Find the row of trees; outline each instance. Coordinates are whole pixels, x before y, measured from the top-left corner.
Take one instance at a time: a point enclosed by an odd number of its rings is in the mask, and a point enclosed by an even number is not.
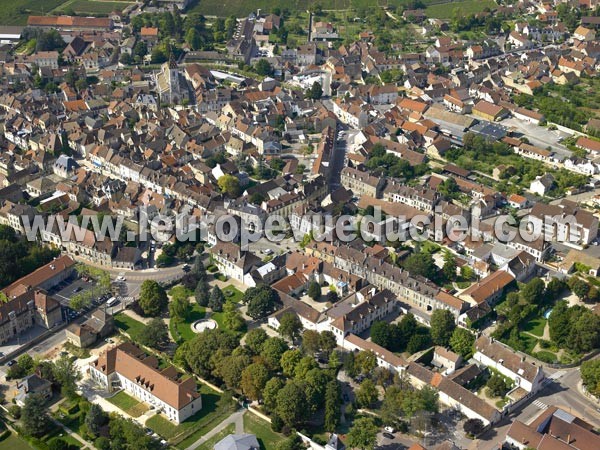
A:
[[[600,317],[584,306],[576,305],[571,307],[564,301],[560,301],[555,306],[552,311],[548,320],[550,335],[551,339],[558,345],[568,349],[576,353],[583,353],[588,352],[600,346]]]

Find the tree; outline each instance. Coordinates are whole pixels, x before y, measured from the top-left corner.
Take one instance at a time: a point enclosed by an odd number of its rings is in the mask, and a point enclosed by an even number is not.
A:
[[[282,356],[288,348],[287,344],[283,339],[274,337],[276,338],[271,338],[264,342],[260,356],[263,358],[269,369],[275,372],[281,370],[281,366],[280,362]]]
[[[268,336],[265,330],[261,328],[254,328],[247,333],[245,339],[245,344],[255,356],[261,353],[263,344],[268,340]]]
[[[589,286],[587,282],[580,278],[576,277],[572,277],[569,281],[569,285],[574,294],[580,299],[584,301],[587,299],[587,295],[589,291]]]
[[[24,402],[24,405],[21,411],[21,420],[25,434],[36,437],[42,436],[48,429],[50,424],[50,420],[45,407],[45,401],[41,394],[34,393],[27,396]]]
[[[219,350],[221,355],[228,355],[239,346],[239,339],[234,335],[226,331],[218,329],[207,330],[181,345],[177,350],[175,356],[175,361],[188,367],[196,374],[202,377],[208,377],[215,368],[215,362],[213,357]]]
[[[456,261],[453,255],[449,252],[447,252],[444,258],[444,264],[442,268],[443,273],[445,278],[449,280],[456,280],[456,272],[457,266]]]
[[[454,315],[450,311],[443,309],[437,309],[431,314],[430,331],[434,344],[446,347],[448,345],[453,332],[456,327]]]
[[[355,420],[347,436],[347,443],[348,447],[364,450],[374,449],[376,444],[376,437],[379,430],[373,419],[365,417],[362,417]]]
[[[474,346],[475,340],[475,336],[469,331],[463,328],[456,327],[451,336],[449,343],[453,351],[461,355],[464,359],[468,359],[473,353]]]
[[[261,319],[271,314],[275,309],[275,304],[279,299],[278,293],[269,286],[262,283],[261,285],[250,288],[244,293],[242,300],[243,303],[248,305],[247,314],[254,319]]]
[[[223,323],[226,328],[232,331],[237,332],[242,331],[246,325],[241,313],[238,309],[236,304],[232,302],[225,302],[223,309],[224,313],[223,318]]]
[[[296,368],[302,359],[302,354],[300,350],[296,349],[291,349],[284,352],[280,360],[281,367],[284,375],[288,377],[293,377],[296,372]]]
[[[456,181],[454,178],[451,177],[441,182],[437,189],[440,194],[449,199],[457,198],[456,197],[460,190]]]
[[[169,304],[169,314],[171,319],[175,319],[184,320],[190,316],[192,309],[190,301],[187,296],[181,296],[173,296],[172,300]]]
[[[326,386],[325,399],[325,429],[330,432],[334,432],[339,423],[340,417],[340,406],[342,401],[339,383],[335,380],[330,380]]]
[[[325,395],[328,382],[332,379],[327,372],[316,367],[315,367],[306,372],[303,378],[304,388],[307,401],[307,406],[311,415],[315,413],[321,409],[325,402]],[[298,366],[301,367],[302,363]]]
[[[582,380],[585,386],[589,392],[597,396],[600,395],[600,359],[593,360],[589,360],[582,363],[580,370]]]
[[[405,269],[412,275],[420,275],[426,278],[430,279],[434,279],[436,275],[437,271],[433,258],[429,253],[414,253],[405,260],[403,264]]]
[[[256,73],[262,76],[271,76],[273,72],[273,68],[269,62],[265,59],[261,59],[255,64],[254,69]]]
[[[103,426],[107,423],[108,419],[107,415],[104,412],[101,407],[94,403],[92,403],[85,417],[85,424],[89,432],[95,436],[98,436],[101,428]]]
[[[378,321],[373,323],[371,327],[371,338],[372,342],[385,348],[389,350],[392,346],[392,338],[393,338],[391,330],[392,325],[391,325],[384,321]]]
[[[543,281],[539,278],[534,278],[521,289],[520,294],[521,298],[528,304],[533,305],[540,303],[543,297],[545,286]]]
[[[276,403],[276,412],[286,425],[292,428],[296,427],[304,421],[307,415],[306,401],[307,403],[305,392],[302,386],[298,381],[290,380],[278,393]]]
[[[557,298],[563,291],[567,289],[567,284],[564,280],[556,278],[552,278],[546,287],[545,293],[545,297],[549,300],[553,300]]]
[[[165,322],[160,318],[152,318],[138,334],[138,341],[143,345],[153,348],[158,349],[169,340],[168,328]]]
[[[566,345],[565,344],[570,332],[570,310],[567,303],[564,301],[558,301],[554,307],[548,319],[550,338],[560,346]]]
[[[319,351],[321,343],[321,337],[320,333],[314,330],[305,330],[302,336],[302,347],[303,351],[310,355],[315,355]]]
[[[194,28],[190,28],[186,34],[186,35],[185,39],[189,46],[194,50],[198,50],[201,48],[202,44],[202,38],[199,32]]]
[[[374,382],[368,378],[363,381],[359,387],[356,392],[356,400],[360,408],[369,408],[377,401],[378,397],[378,392]]]
[[[302,440],[298,434],[294,433],[291,436],[277,444],[276,450],[305,450],[305,446]]]
[[[479,419],[474,418],[472,419],[467,419],[463,425],[463,429],[466,433],[470,435],[475,436],[479,435],[483,430],[484,426],[483,422]]]
[[[579,353],[583,353],[588,352],[600,345],[600,317],[593,313],[588,309],[584,309],[581,314],[571,314],[571,328],[567,342],[567,346],[572,350]]]
[[[166,307],[168,303],[168,297],[163,287],[153,280],[145,280],[140,287],[140,297],[138,302],[141,309],[145,315],[152,317],[158,316]]]
[[[318,367],[316,362],[313,357],[306,356],[301,358],[301,359],[296,366],[294,374],[297,379],[301,380],[305,379],[309,371]]]
[[[279,377],[274,377],[267,381],[263,390],[263,399],[264,405],[269,412],[275,411],[277,404],[277,396],[280,390],[285,386],[285,382]]]
[[[253,400],[258,400],[262,397],[262,393],[270,377],[269,369],[262,363],[258,362],[250,365],[242,371],[241,381],[240,385],[243,393],[249,398]]]
[[[202,278],[198,281],[194,294],[197,304],[204,307],[208,306],[209,299],[210,287],[206,279]]]
[[[377,359],[375,354],[371,351],[360,351],[356,356],[355,360],[355,364],[358,370],[363,374],[367,374],[371,372],[377,365]]]
[[[318,82],[314,82],[312,86],[307,90],[306,95],[307,99],[317,100],[321,99],[321,98],[323,94],[323,90],[321,84]]]
[[[281,336],[288,339],[293,342],[297,338],[298,338],[303,327],[302,323],[296,313],[289,312],[282,315],[280,319],[280,325],[278,331]]]
[[[72,398],[76,396],[77,382],[81,379],[81,375],[73,360],[68,355],[64,355],[54,362],[53,374],[56,381],[61,386],[61,393],[68,398]]]
[[[239,179],[233,175],[225,174],[220,177],[217,181],[218,186],[221,191],[230,198],[234,199],[240,196],[241,190]]]
[[[486,384],[487,387],[492,396],[499,397],[503,397],[507,393],[510,388],[510,386],[505,379],[505,378],[497,373],[493,373],[491,377],[488,380]]]
[[[307,294],[308,292],[309,297],[316,301],[320,298],[321,294],[321,287],[319,283],[315,281],[311,281],[308,287]]]
[[[327,330],[320,333],[320,347],[321,351],[328,355],[336,348],[337,344],[336,337],[332,331]]]
[[[221,290],[218,286],[214,286],[210,296],[208,306],[215,312],[222,312],[224,303],[225,303],[225,299],[224,295]]]
[[[406,350],[408,353],[413,354],[426,348],[431,345],[431,339],[430,335],[418,333],[411,336],[407,343]]]

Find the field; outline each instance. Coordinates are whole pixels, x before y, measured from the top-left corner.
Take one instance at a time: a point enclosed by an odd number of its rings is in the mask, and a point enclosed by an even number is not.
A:
[[[537,317],[530,320],[523,325],[523,330],[533,334],[539,337],[543,337],[545,328],[547,321],[543,318]]]
[[[41,15],[46,14],[50,11],[63,4],[66,0],[0,0],[0,25],[25,25],[27,22],[27,17],[30,15]]]
[[[284,438],[283,436],[271,430],[270,424],[251,413],[247,412],[243,417],[244,427],[244,431],[251,434],[255,434],[260,444],[261,450],[274,450],[279,442],[281,442]]]
[[[426,8],[426,15],[433,18],[448,19],[453,17],[455,10],[459,10],[462,15],[477,13],[483,11],[486,7],[491,8],[497,6],[495,2],[491,0],[467,0],[455,2],[436,4],[432,4]]]
[[[188,319],[184,321],[171,319],[169,323],[171,334],[174,340],[178,342],[181,340],[186,341],[193,339],[197,335],[191,328],[191,324],[200,319],[204,318],[205,314],[205,308],[194,302],[192,304],[192,311]]]
[[[121,11],[131,4],[130,2],[120,1],[83,0],[67,0],[67,2],[61,5],[56,12],[61,12],[69,14],[74,13],[80,15],[84,15],[84,14],[97,16],[106,15],[115,10]]]
[[[394,9],[402,4],[402,0],[291,0],[258,0],[250,1],[228,0],[200,0],[192,9],[193,12],[199,12],[206,15],[226,16],[233,15],[240,17],[245,16],[259,8],[266,12],[271,11],[275,8],[285,9],[297,11],[305,11],[316,5],[320,5],[323,10],[332,10],[359,9],[363,8],[370,9],[378,6],[382,7],[387,6]],[[425,1],[426,4],[431,1]]]

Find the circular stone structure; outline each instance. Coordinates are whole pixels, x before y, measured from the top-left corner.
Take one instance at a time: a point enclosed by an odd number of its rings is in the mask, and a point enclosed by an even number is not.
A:
[[[196,333],[201,333],[206,330],[210,330],[215,329],[219,326],[218,325],[216,321],[212,319],[202,319],[195,321],[191,326],[192,330]]]

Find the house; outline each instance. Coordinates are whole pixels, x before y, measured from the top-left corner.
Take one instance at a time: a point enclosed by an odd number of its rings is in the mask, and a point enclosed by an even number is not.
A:
[[[261,259],[249,251],[245,251],[233,243],[218,241],[214,246],[209,249],[211,257],[224,275],[235,279],[244,283],[244,277],[254,268],[262,265]]]
[[[513,258],[500,267],[500,269],[510,274],[519,282],[523,282],[532,276],[536,269],[536,260],[534,256],[525,251],[521,251]]]
[[[91,378],[109,392],[121,389],[136,398],[153,406],[170,420],[178,424],[182,422],[202,409],[202,398],[197,389],[195,378],[189,377],[185,378],[173,367],[160,368],[158,359],[154,356],[147,355],[138,346],[127,342],[111,348],[102,353],[99,358],[89,364],[89,372]]]
[[[440,346],[435,346],[434,351],[432,362],[432,365],[436,367],[444,370],[443,374],[447,375],[456,371],[462,364],[462,357],[452,351]]]
[[[582,208],[577,203],[564,199],[558,204],[552,204],[536,203],[531,210],[529,218],[534,230],[540,230],[544,238],[549,241],[558,241],[567,244],[578,244],[582,245],[589,244],[598,237],[598,226],[599,220],[593,213]]]
[[[555,182],[554,177],[550,174],[546,174],[542,176],[537,176],[535,180],[530,183],[529,191],[533,193],[538,195],[543,196],[547,195],[554,186]]]
[[[594,156],[600,155],[600,141],[592,139],[587,137],[582,136],[577,139],[575,146],[579,148],[583,149],[590,153]]]
[[[17,389],[17,393],[14,400],[17,405],[23,407],[26,399],[29,395],[36,394],[40,395],[45,400],[49,400],[52,396],[52,383],[34,373],[24,378],[16,384]]]
[[[341,177],[341,184],[347,189],[351,190],[356,197],[366,195],[376,198],[380,198],[385,183],[385,179],[372,175],[368,172],[361,171],[350,167],[346,167],[342,170]]]
[[[488,303],[491,307],[497,300],[499,300],[507,288],[514,282],[515,278],[507,272],[499,270],[475,283],[460,294],[459,298],[463,299],[473,305],[484,303]]]
[[[67,340],[77,347],[84,348],[91,346],[99,340],[105,338],[113,332],[114,328],[114,318],[103,309],[97,309],[92,313],[90,318],[81,324],[73,323],[66,328],[66,336]]]
[[[508,347],[492,338],[485,336],[480,336],[475,343],[476,352],[473,357],[477,361],[482,364],[499,372],[513,381],[516,388],[521,388],[529,395],[535,394],[542,386],[545,378],[543,370],[541,366],[528,362],[525,357]]]
[[[596,277],[600,274],[600,258],[590,255],[584,251],[575,249],[571,249],[559,266],[560,271],[566,274],[570,274],[576,270],[581,271],[588,275]]]
[[[525,208],[529,205],[529,201],[524,197],[520,195],[516,194],[512,194],[508,196],[507,201],[509,205],[510,206],[514,208],[519,209]]]
[[[580,418],[556,406],[550,406],[532,421],[526,424],[518,420],[513,421],[506,434],[505,443],[511,447],[520,450],[531,449],[538,450],[549,449],[572,450],[592,450],[600,448],[600,436],[594,431],[594,427]]]
[[[534,46],[532,43],[526,36],[515,31],[511,31],[509,35],[507,40],[511,45],[515,49],[519,50],[520,49],[528,49]]]
[[[575,30],[572,36],[573,38],[578,40],[587,42],[589,41],[593,41],[596,39],[595,30],[579,25]]]
[[[215,444],[213,448],[215,450],[259,450],[260,446],[257,439],[255,435],[251,434],[230,434]]]
[[[484,100],[481,100],[473,107],[472,111],[473,115],[480,117],[491,122],[497,121],[502,119],[506,117],[509,112],[504,107],[490,103]]]

